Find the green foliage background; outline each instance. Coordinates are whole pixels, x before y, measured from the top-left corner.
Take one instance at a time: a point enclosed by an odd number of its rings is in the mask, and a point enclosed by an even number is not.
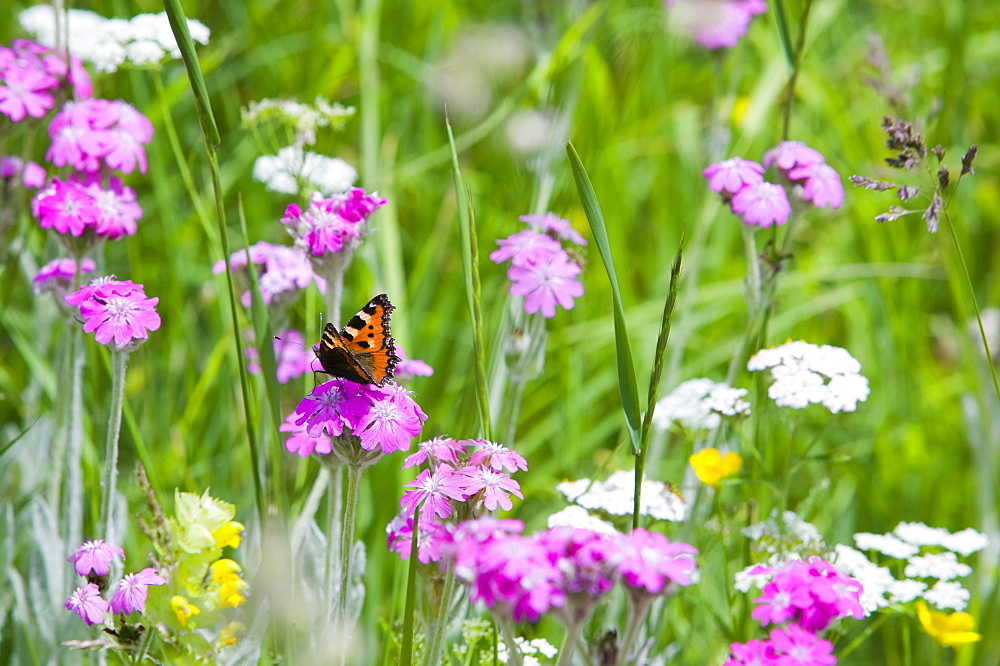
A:
[[[604,209],[622,288],[642,388],[648,375],[672,258],[684,226],[688,240],[663,389],[700,375],[721,379],[745,326],[741,226],[708,189],[700,171],[711,162],[735,155],[757,160],[781,138],[782,107],[789,71],[771,11],[753,21],[749,35],[734,49],[713,54],[666,29],[662,2],[347,2],[184,2],[185,12],[212,28],[212,41],[198,50],[222,136],[220,154],[233,248],[242,247],[237,206],[241,198],[251,241],[287,242],[278,219],[291,199],[267,192],[250,174],[261,148],[239,122],[240,107],[264,96],[311,101],[317,93],[359,109],[343,133],[322,133],[316,151],[342,157],[359,167],[361,185],[390,199],[345,280],[344,315],[384,289],[397,306],[392,329],[410,357],[430,362],[436,373],[411,384],[429,418],[423,435],[476,436],[471,335],[463,285],[458,225],[442,103],[433,91],[436,66],[478,27],[507,24],[523,31],[523,65],[493,86],[481,116],[451,115],[475,209],[481,259],[530,212],[539,184],[505,139],[504,124],[519,109],[547,108],[569,115],[569,136],[584,160]],[[887,532],[904,519],[957,530],[970,526],[997,534],[996,456],[1000,419],[984,360],[965,327],[972,310],[945,230],[930,236],[917,216],[879,225],[872,218],[892,204],[891,195],[848,189],[846,203],[837,211],[811,211],[794,231],[793,257],[781,281],[769,344],[792,338],[846,347],[862,364],[873,394],[853,415],[808,410],[794,432],[801,443],[823,436],[789,486],[791,508],[827,479],[808,515],[830,543],[849,542],[853,531]],[[167,498],[174,487],[236,502],[246,523],[253,523],[254,495],[225,282],[210,269],[222,256],[204,151],[186,76],[179,61],[163,68],[161,93],[147,71],[95,75],[98,96],[126,99],[149,116],[157,129],[146,174],[127,177],[146,213],[136,236],[104,246],[102,271],[143,284],[159,302],[163,325],[130,360],[122,441],[122,487],[134,508],[142,501],[128,470],[145,449],[154,486]],[[980,145],[975,174],[950,205],[981,306],[999,303],[996,147],[1000,120],[1000,32],[992,2],[814,2],[791,117],[790,137],[818,149],[841,175],[886,176],[881,117],[902,116],[917,123],[930,145],[942,143],[953,166],[970,143]],[[530,460],[514,515],[538,528],[560,503],[553,483],[632,466],[618,400],[609,287],[591,244],[583,298],[549,322],[548,354],[542,374],[528,384],[513,446]],[[5,442],[55,409],[64,396],[65,371],[52,363],[68,332],[51,303],[31,295],[32,270],[58,255],[57,242],[25,215],[4,243],[0,305],[0,439]],[[384,526],[397,510],[398,488],[410,479],[393,457],[366,472],[357,531],[368,547],[366,627],[399,616],[406,567],[385,551]],[[701,602],[689,590],[673,628],[682,664],[715,661],[727,642],[707,603],[727,583],[722,571],[704,568]],[[85,482],[98,488],[109,384],[107,353],[87,339]],[[984,643],[964,648],[955,663],[997,663],[1000,640],[987,629],[1000,621],[995,560],[982,560],[969,584]],[[318,466],[284,452],[276,432],[265,432],[264,444],[282,463],[268,486],[282,488],[275,511],[289,515],[299,509]],[[910,101],[898,109],[867,83],[869,35],[883,38],[895,79]],[[507,284],[503,268],[481,262],[489,354],[495,355]],[[557,152],[550,209],[587,229],[568,164]],[[898,663],[902,619],[889,623],[845,663]],[[23,507],[35,473],[1,459],[0,494]],[[690,450],[674,439],[646,471],[652,479],[681,479]],[[308,339],[319,337],[320,296],[312,292],[292,314]],[[157,2],[89,2],[86,7],[109,17],[163,11]],[[187,188],[164,131],[167,115],[175,126],[193,189]],[[2,11],[0,43],[21,36],[14,18],[26,3],[10,2]],[[281,389],[285,413],[313,384],[308,376]],[[785,442],[787,424],[772,422],[760,437]],[[930,659],[936,648],[915,631],[914,654]],[[733,543],[695,543],[712,563],[714,548],[740,549]],[[787,8],[795,35],[803,2],[789,2]],[[36,446],[43,460],[46,444],[27,437],[14,446]],[[145,552],[136,530],[125,550]]]

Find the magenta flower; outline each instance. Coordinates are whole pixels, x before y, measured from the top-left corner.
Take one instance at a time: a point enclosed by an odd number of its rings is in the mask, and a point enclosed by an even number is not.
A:
[[[38,118],[45,116],[46,112],[54,106],[54,99],[48,90],[58,86],[58,81],[46,72],[31,65],[22,65],[17,60],[6,66],[0,74],[0,113],[6,115],[14,122],[19,122],[27,116]]]
[[[434,372],[433,368],[424,361],[408,358],[400,345],[398,341],[396,341],[395,351],[400,360],[395,369],[394,376],[397,383],[404,383],[414,376],[432,376]]]
[[[14,178],[20,176],[21,182],[25,188],[38,189],[45,185],[48,176],[43,167],[32,161],[24,162],[20,157],[4,155],[0,158],[0,177],[5,181],[10,181]]]
[[[522,215],[518,219],[536,231],[569,241],[581,246],[587,245],[587,241],[572,225],[569,221],[550,212],[543,215],[534,214]]]
[[[556,527],[538,533],[532,536],[546,548],[549,559],[556,563],[562,577],[559,586],[569,597],[571,603],[577,607],[577,618],[587,616],[595,603],[611,590],[618,575],[617,568],[622,556],[619,539],[587,529],[568,527]]]
[[[419,434],[426,416],[415,402],[403,391],[365,386],[363,391],[371,402],[366,413],[361,416],[353,433],[359,437],[361,448],[370,451],[380,446],[383,454],[408,449],[412,438]]]
[[[307,434],[313,438],[319,438],[324,432],[331,437],[343,435],[345,426],[353,430],[356,426],[359,418],[367,409],[368,403],[359,395],[359,385],[347,380],[335,379],[314,387],[310,393],[299,402],[294,413],[299,416],[294,422],[296,426],[305,425]]]
[[[765,168],[761,164],[738,157],[733,157],[718,163],[711,164],[702,171],[703,175],[709,182],[710,190],[717,193],[725,192],[731,194],[738,192],[743,186],[756,184],[764,181],[763,175]]]
[[[631,593],[643,593],[652,595],[671,594],[679,586],[687,586],[693,582],[692,575],[697,567],[694,558],[698,551],[691,545],[681,542],[671,542],[664,535],[639,528],[634,530],[624,538],[623,551],[624,555],[619,567],[623,580]]]
[[[785,629],[775,628],[770,635],[770,644],[777,653],[772,663],[776,666],[832,666],[838,662],[833,653],[833,646],[830,641],[822,639],[812,632],[804,630],[795,624],[790,624]]]
[[[559,242],[550,236],[531,229],[513,234],[507,238],[495,241],[500,247],[489,255],[490,260],[498,264],[511,259],[513,264],[519,264],[527,257],[535,254],[536,252],[546,250],[555,252],[563,250]]]
[[[481,491],[483,504],[488,510],[495,511],[498,507],[508,511],[513,507],[509,494],[523,499],[518,482],[514,481],[508,474],[483,467],[469,465],[461,469],[460,473],[466,477],[465,490],[468,496],[472,496]]]
[[[433,514],[442,519],[449,518],[453,508],[450,500],[462,503],[471,493],[466,491],[466,478],[447,465],[441,464],[435,471],[427,470],[422,471],[413,482],[405,485],[415,489],[405,492],[399,503],[406,516],[412,516],[417,507],[421,508],[421,522]]]
[[[120,100],[87,99],[77,101],[68,101],[50,123],[49,132],[52,142],[46,155],[47,159],[57,166],[68,165],[79,171],[98,172],[102,161],[110,168],[129,174],[137,167],[144,174],[148,165],[143,145],[151,141],[154,129],[148,119],[133,107]]]
[[[324,198],[317,192],[304,212],[297,204],[289,205],[281,221],[300,245],[313,255],[318,256],[342,251],[345,247],[350,250],[356,246],[356,242],[367,232],[367,220],[373,212],[387,203],[386,199],[378,197],[376,193],[368,194],[362,188],[353,188],[347,192]]]
[[[142,215],[142,210],[136,202],[135,192],[116,178],[110,179],[108,188],[103,187],[98,178],[88,178],[88,183],[72,176],[66,183],[55,178],[47,188],[38,192],[32,200],[32,210],[42,228],[54,228],[58,233],[79,236],[89,229],[98,236],[114,240],[126,235],[134,235],[137,229],[136,222]]]
[[[260,292],[265,305],[277,305],[290,299],[297,294],[297,290],[304,289],[311,283],[315,282],[320,292],[326,293],[326,281],[314,273],[311,263],[306,253],[302,249],[263,242],[259,242],[249,247],[249,253],[245,250],[237,251],[230,256],[230,264],[234,272],[246,267],[249,261],[264,268],[258,275]],[[245,307],[250,307],[252,303],[251,293],[248,289],[241,296],[241,301]],[[219,260],[213,267],[213,273],[218,274],[224,271],[226,267],[225,260]]]
[[[430,459],[431,467],[436,467],[439,462],[447,463],[454,467],[459,465],[457,456],[466,452],[464,440],[458,441],[446,436],[441,436],[417,444],[418,450],[405,459],[402,468],[405,469],[417,466]]]
[[[775,663],[776,653],[772,644],[768,641],[753,639],[744,644],[733,642],[730,647],[730,657],[722,666],[771,666]]]
[[[483,465],[488,466],[497,471],[506,470],[512,473],[520,469],[527,472],[527,463],[524,457],[516,451],[510,450],[503,445],[483,440],[461,440],[462,445],[479,447],[470,457],[469,466],[478,466]]]
[[[124,185],[119,178],[110,178],[108,187],[104,188],[99,179],[95,179],[81,189],[93,198],[97,211],[94,229],[98,235],[114,240],[126,235],[134,235],[137,230],[136,222],[142,217],[143,211],[136,201],[136,195],[133,189]]]
[[[137,285],[130,282],[108,281],[86,287],[67,296],[65,300],[72,305],[79,305],[80,312],[85,321],[83,330],[87,333],[96,332],[95,339],[102,344],[107,344],[113,341],[114,346],[119,348],[145,340],[148,336],[147,331],[155,331],[160,327],[161,319],[154,309],[159,298],[147,298],[142,285]]]
[[[298,330],[291,329],[278,332],[273,341],[273,351],[276,362],[276,377],[279,383],[283,384],[297,378],[313,369],[313,363],[316,359],[315,353],[309,348],[305,346],[302,334]],[[256,348],[247,347],[244,354],[250,359],[247,365],[248,371],[255,375],[260,374],[259,353]]]
[[[308,457],[314,450],[320,454],[328,454],[332,452],[331,440],[327,435],[321,432],[315,437],[308,434],[305,426],[297,424],[298,412],[292,412],[279,427],[279,432],[287,432],[293,434],[285,442],[285,447],[289,452],[294,453],[304,458]]]
[[[437,520],[432,514],[422,514],[419,523],[419,532],[417,550],[418,561],[425,564],[441,560],[444,546],[448,538],[448,528]],[[413,529],[413,518],[402,514],[396,516],[386,528],[388,545],[389,550],[398,553],[402,560],[407,560],[411,554]]]
[[[746,33],[753,15],[765,12],[767,3],[762,0],[666,0],[667,7],[671,9],[672,20],[694,36],[697,43],[709,49],[728,48],[734,47]]]
[[[769,227],[773,224],[781,225],[786,222],[791,212],[791,208],[784,190],[781,186],[766,182],[745,186],[732,197],[731,205],[734,213],[742,215],[744,223],[749,226]]]
[[[70,288],[76,275],[77,265],[74,259],[68,258],[62,258],[51,261],[41,268],[38,273],[33,279],[33,290],[38,294],[48,291],[59,293],[64,292]],[[91,272],[95,269],[96,265],[92,259],[86,257],[81,260],[80,265],[81,274]]]
[[[803,181],[802,199],[813,203],[818,208],[839,208],[846,196],[838,172],[825,163],[802,166],[798,166],[788,171],[788,176],[792,181]]]
[[[825,163],[821,153],[809,147],[805,143],[798,141],[784,141],[765,153],[763,162],[765,167],[770,168],[771,164],[776,164],[781,169],[787,172],[798,166],[805,166]]]
[[[89,583],[84,586],[76,589],[65,602],[65,608],[77,613],[89,626],[104,622],[104,615],[110,608],[109,603],[101,597],[98,587],[93,583]]]
[[[166,583],[165,579],[159,575],[151,568],[146,568],[139,572],[127,574],[121,579],[110,602],[110,607],[113,613],[127,615],[136,611],[143,612],[148,595],[148,586],[153,585],[162,585]]]
[[[573,299],[582,296],[584,291],[583,285],[575,279],[582,269],[579,265],[571,261],[568,254],[561,248],[557,251],[540,250],[524,257],[523,263],[514,263],[508,270],[508,277],[511,281],[510,291],[512,295],[525,297],[524,307],[528,315],[540,311],[543,317],[550,318],[554,317],[556,304],[567,310],[573,309],[575,303]]]
[[[753,600],[759,605],[752,611],[752,616],[764,625],[792,620],[808,631],[819,631],[825,629],[835,618],[850,616],[859,619],[865,615],[859,600],[862,587],[858,581],[840,572],[832,565],[817,557],[813,557],[808,561],[792,561],[775,570],[759,566],[750,571],[754,574],[771,573],[773,578],[765,585],[761,596]]]
[[[109,574],[111,562],[116,554],[124,560],[124,553],[122,548],[108,544],[101,539],[84,542],[74,553],[68,557],[67,561],[74,563],[76,573],[81,576],[88,576],[92,573],[102,577]]]

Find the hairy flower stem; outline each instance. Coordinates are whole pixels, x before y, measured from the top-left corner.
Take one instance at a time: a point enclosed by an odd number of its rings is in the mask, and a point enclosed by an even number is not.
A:
[[[335,617],[340,611],[335,602],[337,598],[336,587],[336,575],[338,568],[340,551],[333,544],[340,544],[342,537],[340,532],[343,510],[342,499],[343,481],[343,467],[338,465],[334,465],[329,468],[330,474],[327,508],[328,513],[327,532],[327,559],[325,569],[325,586],[328,617]]]
[[[443,639],[451,620],[452,605],[457,587],[453,564],[449,564],[445,573],[444,585],[439,604],[437,616],[425,650],[425,664],[440,664],[440,654],[443,644]],[[416,527],[413,534],[417,534]],[[416,537],[413,541],[419,541]]]
[[[576,653],[576,647],[581,638],[582,622],[579,621],[575,622],[565,622],[566,634],[560,648],[557,666],[571,666],[574,662],[573,658]],[[505,635],[505,642],[507,640]]]
[[[112,534],[112,510],[116,486],[118,450],[127,362],[129,352],[112,348],[111,355],[112,384],[111,389],[111,404],[104,458],[104,468],[101,481],[102,493],[98,534],[111,543],[117,543],[118,535]]]
[[[71,374],[71,387],[70,406],[67,425],[69,445],[67,459],[68,476],[66,497],[68,519],[67,542],[71,544],[81,543],[83,531],[83,490],[82,467],[83,421],[82,392],[82,378],[84,362],[83,342],[83,332],[78,326],[71,334],[71,350],[70,354]]]
[[[624,657],[621,661],[627,663],[630,658],[635,656],[630,652],[638,643],[639,634],[654,597],[647,594],[640,593],[638,594],[629,594],[628,616],[625,631],[619,644],[626,653],[620,656]]]
[[[352,571],[352,559],[360,480],[364,468],[359,465],[347,464],[346,468],[347,474],[347,485],[346,496],[343,511],[343,527],[341,533],[340,555],[341,559],[341,571],[339,595],[338,612],[343,623],[347,624],[347,607]]]
[[[508,613],[496,613],[494,616],[503,638],[504,643],[507,647],[508,661],[509,666],[523,666],[523,658],[516,640],[516,636],[513,625],[512,619]],[[562,655],[560,655],[560,665],[562,662]]]

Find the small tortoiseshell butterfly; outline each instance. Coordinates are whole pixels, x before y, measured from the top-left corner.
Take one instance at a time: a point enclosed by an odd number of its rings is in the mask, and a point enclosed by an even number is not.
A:
[[[326,323],[319,347],[315,352],[325,373],[361,384],[373,384],[380,387],[392,378],[394,368],[401,360],[395,353],[394,341],[389,330],[390,314],[395,308],[384,293],[375,297],[354,316],[340,332],[332,323]]]

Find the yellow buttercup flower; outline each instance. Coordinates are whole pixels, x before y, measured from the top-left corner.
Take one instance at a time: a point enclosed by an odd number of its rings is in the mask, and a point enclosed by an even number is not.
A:
[[[734,475],[741,469],[743,462],[742,456],[734,452],[729,452],[723,457],[717,448],[706,448],[691,456],[689,461],[697,476],[702,482],[715,488],[720,488],[722,478]]]
[[[200,614],[200,609],[196,606],[189,603],[185,597],[179,595],[175,595],[171,599],[170,605],[181,624],[186,626],[188,620],[191,616]]]
[[[236,549],[240,546],[242,538],[242,534],[245,530],[244,524],[236,521],[231,521],[226,523],[212,532],[212,536],[215,538],[217,547],[221,548],[229,545]]]
[[[918,618],[924,630],[938,643],[945,646],[955,648],[963,644],[978,641],[982,639],[981,634],[971,631],[975,622],[973,616],[964,612],[945,613],[931,610],[924,601],[918,601],[917,606]]]

